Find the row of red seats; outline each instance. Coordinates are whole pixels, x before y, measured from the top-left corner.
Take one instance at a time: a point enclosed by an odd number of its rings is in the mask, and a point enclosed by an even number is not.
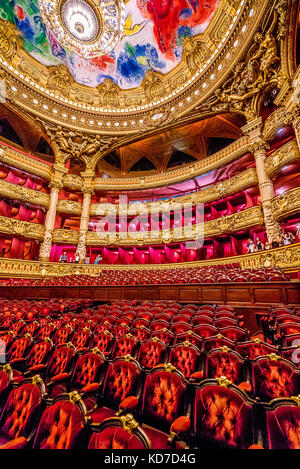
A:
[[[0,418],[0,448],[69,449],[79,447],[110,449],[128,449],[151,448],[155,449],[186,448],[186,443],[193,448],[211,447],[238,448],[260,447],[275,448],[299,448],[299,434],[300,412],[297,398],[276,399],[266,404],[250,398],[244,385],[236,386],[224,377],[216,379],[187,382],[181,373],[169,364],[158,366],[142,376],[142,371],[138,363],[130,357],[110,361],[102,381],[83,386],[79,373],[74,374],[73,391],[56,395],[53,399],[49,398],[46,387],[40,376],[25,380],[17,387],[13,384],[12,371],[7,365],[0,370],[0,402],[5,403]],[[103,359],[100,354],[93,353],[100,364]],[[94,406],[96,389],[98,391],[96,409]]]
[[[77,275],[50,278],[34,280],[35,279],[10,279],[7,285],[36,286],[79,286],[124,285],[163,284],[215,283],[238,282],[255,282],[278,281],[285,281],[289,279],[277,268],[242,269],[239,264],[229,265],[198,267],[191,267],[174,269],[168,268],[161,270],[157,269],[145,270],[136,269],[120,270],[107,269],[103,270],[99,276]]]

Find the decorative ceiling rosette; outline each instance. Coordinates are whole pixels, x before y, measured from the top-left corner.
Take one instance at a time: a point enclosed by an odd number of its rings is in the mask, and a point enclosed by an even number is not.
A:
[[[54,36],[58,43],[78,55],[86,59],[91,59],[96,57],[100,57],[112,51],[124,32],[125,13],[123,0],[38,0],[41,16],[46,26],[49,35]]]

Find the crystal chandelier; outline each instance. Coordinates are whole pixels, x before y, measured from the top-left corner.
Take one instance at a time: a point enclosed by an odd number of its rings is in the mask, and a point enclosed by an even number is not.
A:
[[[121,38],[123,32],[125,17],[125,12],[123,0],[38,0],[41,14],[43,21],[59,43],[78,55],[85,58],[92,58],[101,56],[110,52]]]

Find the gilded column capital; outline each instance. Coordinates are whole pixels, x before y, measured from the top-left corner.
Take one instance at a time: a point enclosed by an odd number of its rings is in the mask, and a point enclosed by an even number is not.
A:
[[[260,138],[260,139],[256,141],[249,144],[249,151],[255,156],[257,156],[259,154],[265,154],[270,148],[270,147],[266,140],[262,138]]]

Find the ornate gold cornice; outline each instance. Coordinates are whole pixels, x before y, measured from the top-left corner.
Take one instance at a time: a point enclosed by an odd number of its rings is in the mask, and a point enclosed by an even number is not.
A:
[[[272,201],[271,200],[273,217],[277,220],[288,216],[294,213],[299,212],[300,208],[300,187],[287,191],[285,194],[275,197]]]
[[[59,213],[71,214],[76,215],[81,215],[82,205],[80,202],[73,201],[67,200],[61,200],[63,199],[59,200],[57,205],[56,210]]]
[[[50,198],[48,194],[31,189],[8,182],[0,179],[0,195],[3,197],[7,197],[16,200],[29,203],[47,208],[49,207]]]
[[[194,193],[167,201],[146,203],[142,204],[143,212],[148,213],[157,213],[175,208],[180,208],[180,204],[189,204],[206,203],[219,200],[219,198],[234,194],[240,191],[256,185],[258,182],[257,176],[255,168],[251,168],[234,177],[226,180],[220,183]],[[116,204],[113,208],[110,204],[91,204],[90,209],[90,216],[106,216],[112,213],[112,208],[115,209],[116,216],[119,216],[123,214],[134,215],[139,215],[139,204],[127,204],[123,207]]]
[[[125,265],[105,265],[65,264],[49,262],[31,261],[27,261],[16,259],[0,258],[0,277],[25,278],[31,278],[54,277],[68,275],[83,275],[100,276],[102,270],[108,269],[116,271],[129,271],[133,270],[144,271],[151,270],[162,271],[166,269],[178,269],[196,267],[203,267],[217,265],[223,265],[231,263],[238,263],[242,269],[256,269],[262,267],[269,267],[274,266],[278,267],[284,271],[296,271],[300,269],[300,243],[295,244],[257,253],[248,254],[237,256],[202,261],[171,264]]]
[[[79,238],[79,232],[74,230],[60,229],[54,229],[52,235],[52,243],[55,244],[55,243],[72,244],[77,245]]]
[[[162,230],[142,232],[143,231],[135,232],[125,233],[99,232],[87,232],[86,245],[96,245],[101,246],[105,245],[122,246],[164,244],[168,244],[174,242],[182,242],[200,238],[204,235],[205,238],[216,236],[221,234],[230,233],[249,227],[263,224],[263,215],[261,207],[253,207],[244,211],[225,217],[221,217],[215,220],[203,223],[202,225],[193,225],[189,227],[181,228],[177,228],[169,230]]]
[[[173,170],[169,170],[162,173],[149,176],[145,176],[137,178],[132,178],[128,177],[124,178],[96,178],[94,181],[94,189],[99,191],[108,190],[128,190],[129,186],[131,190],[136,189],[146,189],[159,187],[177,182],[181,182],[207,173],[208,172],[221,167],[237,159],[247,153],[248,149],[248,138],[245,136],[230,144],[225,148],[202,160]]]
[[[51,165],[49,165],[27,155],[12,149],[5,146],[0,143],[0,161],[18,169],[23,170],[31,174],[39,176],[47,181],[51,180],[52,174],[52,169]]]
[[[300,158],[300,153],[299,148],[296,141],[292,141],[284,145],[274,152],[268,157],[267,157],[265,161],[265,165],[266,171],[269,177],[274,176],[278,172],[279,172],[281,168],[288,164],[292,163]]]
[[[43,240],[44,237],[45,227],[42,225],[37,224],[19,220],[0,216],[0,229],[1,233],[6,233],[11,235],[20,236],[27,238],[39,240]]]

